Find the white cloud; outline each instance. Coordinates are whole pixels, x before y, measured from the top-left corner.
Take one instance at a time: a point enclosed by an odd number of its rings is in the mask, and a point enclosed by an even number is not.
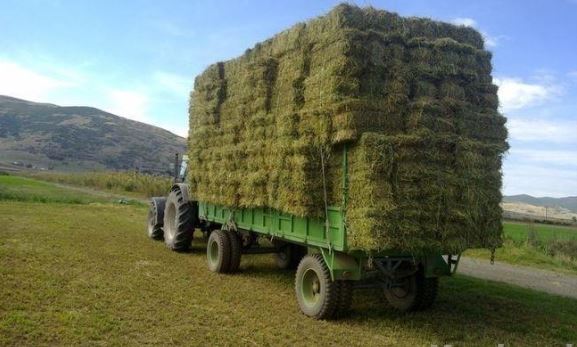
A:
[[[523,141],[538,141],[542,143],[548,142],[551,143],[577,143],[577,121],[551,120],[536,118],[529,118],[525,119],[517,117],[508,117],[507,125],[511,139]]]
[[[537,165],[532,163],[520,164],[505,162],[503,191],[506,195],[523,194],[529,194],[535,196],[549,196],[554,197],[577,196],[577,170],[565,169],[559,169]]]
[[[144,94],[136,91],[126,90],[111,90],[107,92],[108,105],[104,108],[109,112],[130,119],[142,122],[149,122],[148,110],[149,108],[149,98]]]
[[[16,63],[4,60],[0,60],[0,94],[7,95],[19,98],[36,101],[45,101],[51,93],[59,90],[74,87],[75,83],[64,78],[49,76],[24,67]]]
[[[153,78],[159,88],[165,91],[167,91],[181,97],[188,99],[189,92],[192,88],[192,79],[183,77],[175,74],[159,71],[153,74]]]
[[[481,32],[482,35],[484,40],[487,47],[492,48],[497,47],[499,42],[501,38],[501,37],[492,36],[488,34],[485,32]]]
[[[469,27],[479,30],[484,40],[487,47],[492,48],[496,47],[501,38],[501,37],[494,36],[490,35],[486,32],[480,29],[477,23],[474,19],[465,17],[454,18],[451,22],[453,24],[462,26]]]
[[[473,27],[473,28],[477,27],[477,23],[474,19],[470,18],[467,18],[459,17],[452,20],[450,22],[456,25],[460,25],[469,27]]]
[[[494,81],[499,88],[498,94],[502,110],[506,112],[540,104],[560,94],[561,88],[549,82],[545,83],[529,83],[517,78],[504,77],[502,78],[495,78]]]

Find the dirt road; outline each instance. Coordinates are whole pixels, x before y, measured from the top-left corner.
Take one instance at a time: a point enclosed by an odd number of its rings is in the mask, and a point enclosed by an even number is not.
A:
[[[500,262],[495,262],[492,266],[487,259],[478,259],[462,257],[458,269],[459,273],[478,278],[507,283],[549,293],[567,297],[577,298],[577,276],[559,273],[522,266],[508,264]]]

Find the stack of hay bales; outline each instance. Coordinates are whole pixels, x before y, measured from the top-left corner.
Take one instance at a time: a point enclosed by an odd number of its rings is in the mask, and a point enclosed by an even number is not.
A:
[[[325,190],[329,205],[342,207],[346,214],[348,245],[351,249],[374,250],[391,249],[414,252],[458,252],[471,247],[495,247],[501,243],[501,159],[507,149],[505,119],[498,112],[497,88],[492,84],[490,53],[484,50],[482,36],[473,29],[417,18],[402,18],[394,13],[340,4],[327,15],[293,27],[256,46],[238,58],[211,66],[196,79],[190,105],[190,175],[191,193],[197,200],[237,208],[267,207],[299,216],[324,217]],[[344,147],[347,151],[348,175],[344,176]]]

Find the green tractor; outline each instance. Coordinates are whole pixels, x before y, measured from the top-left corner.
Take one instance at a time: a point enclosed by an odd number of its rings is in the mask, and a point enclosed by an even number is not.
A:
[[[435,254],[419,257],[394,251],[371,253],[350,249],[347,244],[345,219],[346,209],[339,206],[327,206],[327,219],[305,218],[287,214],[268,208],[233,209],[201,201],[194,201],[189,194],[189,188],[185,180],[187,168],[187,157],[183,156],[175,167],[174,183],[167,197],[155,197],[151,199],[148,221],[148,234],[151,239],[164,240],[167,247],[174,251],[185,251],[190,247],[196,229],[202,231],[208,241],[206,248],[208,269],[213,272],[230,274],[238,271],[242,254],[274,254],[278,266],[283,269],[296,269],[295,292],[298,305],[304,314],[315,319],[330,319],[344,316],[350,308],[354,288],[381,287],[384,297],[391,306],[401,311],[415,311],[429,308],[434,302],[437,295],[439,277],[448,276],[455,272],[460,256]]]

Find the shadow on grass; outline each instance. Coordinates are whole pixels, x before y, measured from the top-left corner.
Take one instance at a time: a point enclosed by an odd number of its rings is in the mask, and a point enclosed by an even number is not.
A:
[[[426,335],[431,337],[431,343],[465,343],[474,344],[480,340],[498,343],[516,343],[534,341],[540,344],[557,342],[570,343],[577,340],[577,331],[573,328],[577,323],[577,300],[555,296],[505,284],[481,280],[460,275],[454,277],[441,279],[438,298],[432,308],[426,311],[409,313],[400,313],[388,305],[381,290],[377,289],[355,289],[352,310],[348,316],[339,320],[335,324],[353,327],[358,327],[360,323],[364,328],[377,331],[386,327],[414,331],[416,335]],[[270,253],[261,255],[243,255],[240,271],[232,276],[241,276],[264,282],[273,281],[292,290],[295,270],[278,270]],[[190,252],[194,256],[205,257],[206,243],[196,238]]]
[[[450,278],[443,278],[440,282],[439,295],[433,307],[426,311],[406,313],[398,312],[387,304],[381,289],[355,289],[353,305],[350,314],[335,323],[341,325],[357,326],[362,323],[366,328],[378,330],[384,326],[413,330],[420,335],[424,333],[438,343],[461,343],[465,341],[474,344],[477,339],[493,338],[495,344],[528,341],[534,336],[536,342],[552,341],[574,342],[577,338],[577,331],[573,328],[577,322],[577,300],[559,297],[514,286],[458,275]],[[275,280],[291,286],[294,280],[294,271],[276,269],[271,259],[270,265],[248,261],[242,268],[238,276],[249,276],[255,280]]]

